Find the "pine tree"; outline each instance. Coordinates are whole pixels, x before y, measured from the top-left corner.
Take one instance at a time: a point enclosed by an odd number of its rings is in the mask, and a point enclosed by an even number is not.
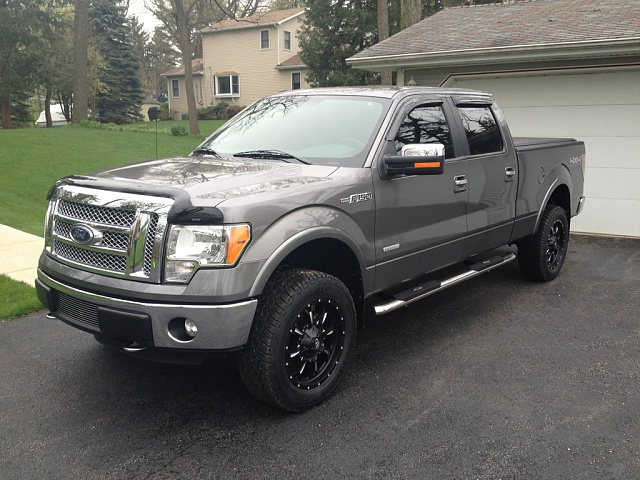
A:
[[[375,83],[379,80],[375,74],[361,70],[355,70],[346,64],[346,59],[377,42],[377,0],[307,0],[308,11],[299,35],[301,50],[301,57],[309,69],[308,80],[313,86],[363,85]]]
[[[105,63],[105,67],[101,81],[103,88],[97,93],[96,104],[98,112],[98,120],[103,123],[114,123],[119,124],[142,120],[141,109],[143,94],[140,76],[140,64],[133,45],[132,33],[122,7],[112,0],[94,0],[89,13],[90,23],[94,41]]]

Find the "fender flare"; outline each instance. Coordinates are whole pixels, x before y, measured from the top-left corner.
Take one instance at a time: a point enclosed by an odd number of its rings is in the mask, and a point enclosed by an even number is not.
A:
[[[572,182],[570,172],[564,164],[560,164],[553,168],[546,177],[548,179],[554,178],[546,189],[544,196],[540,204],[540,208],[537,214],[534,232],[538,230],[543,214],[553,194],[560,186],[564,185],[568,188],[570,193],[572,192]]]
[[[292,234],[289,234],[285,241],[279,242],[277,247],[270,252],[257,275],[250,289],[250,296],[254,297],[261,294],[268,280],[286,257],[297,248],[315,240],[324,239],[332,239],[340,241],[349,248],[357,260],[363,282],[365,282],[366,261],[358,242],[352,235],[343,229],[331,224],[319,224],[308,226]],[[290,220],[290,214],[274,224],[261,235],[259,242],[266,245],[278,236],[274,233],[283,228],[282,223]],[[349,217],[343,214],[340,219],[341,223],[346,223],[362,236],[364,242],[364,235],[359,230],[356,223]],[[293,215],[304,212],[305,208],[292,213]],[[330,209],[334,212],[343,213],[338,211]]]

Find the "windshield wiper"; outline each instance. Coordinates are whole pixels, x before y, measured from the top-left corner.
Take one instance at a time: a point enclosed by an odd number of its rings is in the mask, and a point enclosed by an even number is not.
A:
[[[222,158],[215,150],[208,148],[204,147],[200,147],[202,148],[197,148],[193,150],[192,154],[198,154],[211,155],[217,158]]]
[[[288,153],[282,151],[276,150],[251,150],[249,151],[239,152],[232,154],[236,157],[241,157],[261,159],[266,159],[281,160],[287,162],[289,160],[294,160],[304,164],[310,165],[311,163],[305,160],[303,160]]]

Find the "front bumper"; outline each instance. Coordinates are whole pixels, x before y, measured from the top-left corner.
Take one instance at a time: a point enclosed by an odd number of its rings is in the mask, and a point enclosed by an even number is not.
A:
[[[150,347],[193,351],[228,351],[240,348],[246,343],[257,306],[257,300],[253,299],[227,304],[195,304],[165,303],[149,303],[126,299],[105,296],[85,291],[66,285],[52,278],[39,269],[36,288],[39,299],[50,311],[53,316],[77,328],[92,333],[98,337],[113,339],[133,348]],[[193,320],[198,328],[197,335],[191,339],[180,334],[179,327],[187,318]]]

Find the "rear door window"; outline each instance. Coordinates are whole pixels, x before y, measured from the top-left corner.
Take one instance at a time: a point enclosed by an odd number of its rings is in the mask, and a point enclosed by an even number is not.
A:
[[[476,155],[496,153],[502,152],[504,145],[501,133],[494,115],[489,106],[459,106],[458,108],[468,142],[471,155]]]

